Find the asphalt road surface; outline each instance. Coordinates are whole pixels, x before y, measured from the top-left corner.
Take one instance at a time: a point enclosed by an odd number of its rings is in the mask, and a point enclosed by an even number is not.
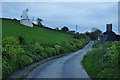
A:
[[[90,41],[84,48],[78,51],[63,57],[49,61],[50,62],[46,62],[46,63],[41,65],[32,71],[27,77],[28,78],[89,78],[89,77],[82,65],[82,60],[84,56],[87,52],[88,50],[92,49],[92,46],[94,42],[92,41]]]

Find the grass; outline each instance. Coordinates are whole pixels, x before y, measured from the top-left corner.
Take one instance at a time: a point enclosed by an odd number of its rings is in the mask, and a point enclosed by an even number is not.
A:
[[[102,64],[101,59],[101,50],[97,48],[92,49],[94,50],[88,51],[88,52],[84,57],[83,61],[83,65],[86,70],[88,74],[91,78],[100,78],[95,75],[99,74],[97,73],[102,70],[102,66],[101,62]],[[96,52],[97,52],[97,53],[96,54]]]
[[[2,37],[4,38],[8,36],[18,37],[22,36],[25,40],[25,41],[29,43],[30,42],[37,42],[41,44],[50,44],[60,42],[69,40],[73,40],[72,36],[69,34],[63,32],[55,31],[47,29],[40,27],[36,28],[35,24],[34,27],[35,28],[28,27],[23,25],[19,23],[19,21],[5,19],[0,19],[0,21],[2,20]]]
[[[101,46],[99,42],[94,42],[96,43],[92,46],[94,47],[92,50],[88,51],[86,55],[84,56],[83,61],[83,65],[86,70],[86,71],[90,77],[91,78],[108,78],[108,80],[111,80],[109,79],[114,80],[115,78],[115,80],[119,78],[120,76],[119,61],[120,61],[118,57],[119,57],[120,47],[120,42],[105,42],[105,49],[104,58],[104,62],[102,65],[102,57]]]

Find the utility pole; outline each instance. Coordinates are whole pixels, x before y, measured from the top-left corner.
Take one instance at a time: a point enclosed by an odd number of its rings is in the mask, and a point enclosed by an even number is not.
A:
[[[101,34],[103,35],[100,36],[100,40],[102,44],[102,65],[104,62],[104,43],[107,39],[108,35]]]
[[[104,62],[104,42],[102,42],[102,65]]]
[[[76,40],[77,38],[77,24],[76,26]]]
[[[77,32],[77,24],[76,26],[76,34]]]

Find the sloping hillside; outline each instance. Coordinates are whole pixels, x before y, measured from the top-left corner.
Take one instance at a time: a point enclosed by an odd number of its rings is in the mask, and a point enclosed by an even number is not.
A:
[[[4,38],[8,36],[18,37],[22,36],[25,40],[27,42],[37,42],[43,44],[49,44],[57,42],[65,41],[67,40],[71,40],[73,39],[71,35],[67,34],[62,32],[56,31],[51,30],[40,27],[38,28],[33,28],[29,27],[19,24],[19,21],[7,19],[1,19],[0,20],[2,20],[2,37]],[[35,25],[33,26],[35,27]]]

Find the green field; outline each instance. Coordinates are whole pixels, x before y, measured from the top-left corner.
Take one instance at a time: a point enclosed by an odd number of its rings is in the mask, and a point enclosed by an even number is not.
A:
[[[19,24],[19,21],[11,20],[10,20],[2,19],[4,20],[0,19],[0,21],[2,20],[2,37],[4,38],[8,36],[10,36],[17,37],[17,38],[21,36],[25,39],[26,42],[37,42],[41,44],[51,44],[53,43],[65,41],[69,40],[73,40],[72,36],[69,34],[57,31],[55,31],[47,29],[40,27],[38,28],[33,28],[29,27]],[[35,27],[35,25],[33,26]]]

